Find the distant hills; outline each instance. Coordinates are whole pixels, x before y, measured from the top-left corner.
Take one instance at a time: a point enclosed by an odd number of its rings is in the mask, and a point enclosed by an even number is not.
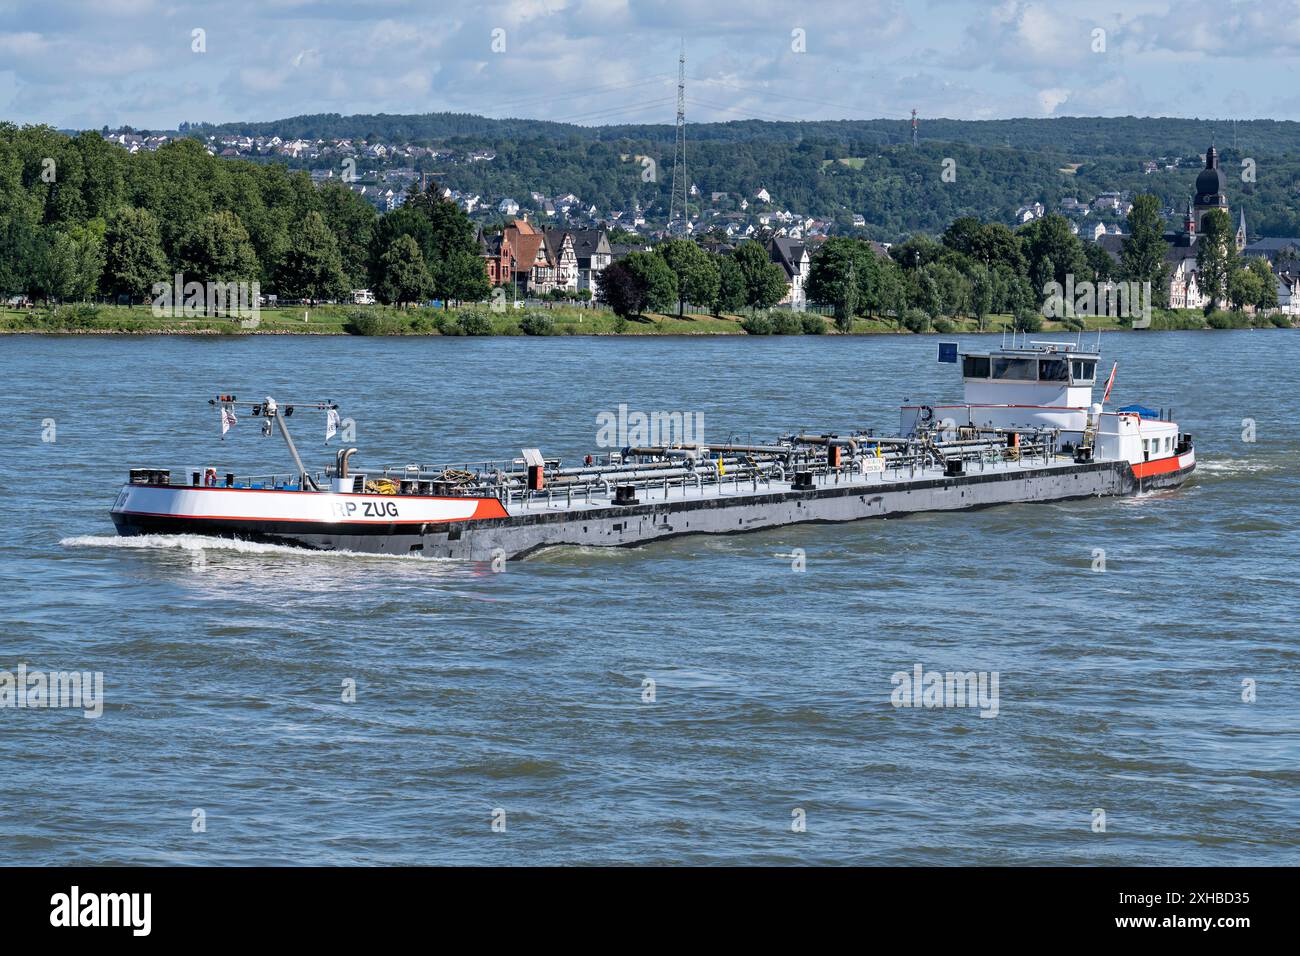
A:
[[[978,121],[945,119],[921,120],[919,148],[912,148],[909,121],[884,119],[795,123],[752,120],[688,125],[688,158],[699,211],[711,206],[713,192],[751,198],[761,187],[770,191],[775,208],[835,220],[838,230],[889,241],[914,231],[939,232],[959,214],[1009,222],[1018,206],[1037,201],[1054,210],[1067,196],[1087,201],[1104,191],[1154,192],[1169,210],[1178,210],[1190,199],[1200,157],[1213,139],[1220,151],[1234,213],[1244,207],[1252,234],[1300,235],[1300,122],[1249,120],[1235,123],[1194,119],[1069,117]],[[494,151],[490,162],[450,163],[420,160],[419,169],[437,174],[440,182],[494,203],[506,195],[523,201],[533,190],[549,195],[574,194],[603,211],[640,205],[650,217],[667,205],[674,129],[670,124],[584,126],[530,119],[494,119],[468,114],[317,114],[259,123],[196,124],[187,131],[197,135],[277,135],[285,139],[358,139]],[[654,181],[643,181],[639,155],[655,157],[659,171]],[[1254,182],[1240,178],[1247,159],[1252,160]],[[940,176],[947,159],[956,175],[950,182]],[[1157,161],[1157,172],[1147,172],[1142,164]],[[853,227],[854,215],[862,215],[866,226]]]
[[[1065,117],[994,120],[921,119],[920,140],[1060,153],[1076,156],[1182,155],[1204,151],[1213,137],[1220,149],[1234,147],[1267,156],[1295,153],[1300,147],[1300,122],[1257,120],[1230,121],[1172,118],[1104,117]],[[343,115],[333,113],[296,116],[275,121],[193,125],[195,131],[249,135],[278,135],[284,138],[365,138],[435,145],[465,138],[485,142],[504,139],[546,139],[551,141],[672,143],[675,130],[671,123],[589,126],[532,119],[499,119],[456,113]],[[792,123],[748,119],[721,123],[688,123],[689,140],[698,143],[799,143],[805,141],[882,146],[911,143],[910,120],[874,119]]]

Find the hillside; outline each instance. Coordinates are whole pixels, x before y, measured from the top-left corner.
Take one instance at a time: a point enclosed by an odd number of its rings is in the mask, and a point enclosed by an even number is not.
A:
[[[1295,153],[1300,145],[1300,123],[1290,121],[1246,120],[1233,123],[1198,119],[1119,117],[1065,117],[988,120],[921,119],[920,142],[955,143],[1094,157],[1128,155],[1154,156],[1202,153],[1212,136],[1221,148],[1234,146],[1256,157]],[[672,123],[590,126],[530,119],[495,119],[470,114],[432,113],[411,115],[379,114],[316,114],[255,123],[196,124],[189,128],[197,132],[280,136],[284,138],[358,138],[438,144],[465,138],[483,143],[511,139],[592,142],[629,141],[672,144],[675,132]],[[696,143],[735,143],[794,144],[807,141],[853,145],[910,144],[910,122],[890,119],[795,122],[777,122],[753,119],[718,123],[688,123],[689,139]]]
[[[1220,147],[1233,207],[1245,210],[1252,232],[1267,235],[1300,234],[1300,123],[1259,120],[1228,124],[1200,120],[1126,117],[995,120],[991,121],[929,120],[922,122],[919,148],[912,148],[908,123],[895,120],[789,123],[754,120],[687,126],[691,181],[700,189],[699,208],[709,207],[714,192],[747,197],[766,187],[776,208],[836,220],[837,230],[889,241],[914,231],[939,232],[959,214],[1008,222],[1017,207],[1037,200],[1053,208],[1064,197],[1088,199],[1103,191],[1154,192],[1169,209],[1180,209],[1190,197],[1201,155],[1213,136]],[[581,126],[526,119],[496,119],[460,114],[342,116],[322,113],[271,122],[192,126],[187,132],[202,137],[232,134],[327,140],[345,138],[495,152],[495,159],[485,162],[421,159],[415,168],[436,174],[446,186],[493,202],[508,195],[524,202],[532,190],[555,196],[570,192],[604,212],[640,204],[652,221],[665,210],[670,177],[672,125]],[[644,183],[639,156],[657,160],[658,180]],[[1256,161],[1256,182],[1239,182],[1245,158]],[[290,161],[290,166],[330,168],[337,160]],[[955,182],[940,177],[945,158],[955,161]],[[1160,172],[1144,173],[1143,162],[1162,160]],[[863,216],[866,227],[854,229],[853,215]],[[1178,167],[1166,172],[1163,167],[1176,159]]]

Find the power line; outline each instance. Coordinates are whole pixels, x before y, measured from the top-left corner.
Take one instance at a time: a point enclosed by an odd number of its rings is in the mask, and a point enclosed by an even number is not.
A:
[[[638,106],[624,105],[605,107],[594,110],[553,119],[552,122],[576,123],[582,120],[587,120],[603,118],[615,118],[621,114],[628,114],[642,112],[649,110],[662,110],[666,104],[662,101],[648,101]]]
[[[697,82],[727,87],[768,97],[815,104],[830,107],[852,113],[860,111],[861,107],[841,104],[828,101],[822,98],[814,98],[777,92],[766,88],[753,86],[718,79],[696,78]],[[888,121],[894,117],[880,116],[848,121],[870,121],[876,119]],[[881,109],[876,110],[882,114],[893,112],[899,117],[905,117],[906,113],[900,114],[895,111]],[[830,123],[836,120],[825,120]]]
[[[651,85],[661,84],[672,75],[668,73],[661,73],[651,77],[631,82],[606,84],[599,86],[590,86],[567,93],[551,94],[537,94],[511,100],[501,101],[495,105],[495,111],[499,112],[501,108],[510,108],[520,105],[525,105],[536,102],[549,102],[576,98],[606,92],[614,92]]]
[[[739,114],[746,119],[765,120],[774,122],[795,123],[805,123],[810,122],[805,119],[754,108],[735,107],[718,104],[692,97],[689,102],[696,105],[719,111]]]

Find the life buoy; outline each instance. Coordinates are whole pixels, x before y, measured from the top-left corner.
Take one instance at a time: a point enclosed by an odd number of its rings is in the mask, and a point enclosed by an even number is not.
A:
[[[934,417],[934,412],[933,408],[927,405],[920,406],[919,420],[923,423],[929,423],[933,421]]]

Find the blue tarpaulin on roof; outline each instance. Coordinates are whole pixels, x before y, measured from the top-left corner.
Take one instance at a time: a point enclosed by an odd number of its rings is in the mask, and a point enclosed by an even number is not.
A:
[[[1137,414],[1144,418],[1159,419],[1159,414],[1157,411],[1138,404],[1132,404],[1118,409],[1119,413],[1126,413]]]

